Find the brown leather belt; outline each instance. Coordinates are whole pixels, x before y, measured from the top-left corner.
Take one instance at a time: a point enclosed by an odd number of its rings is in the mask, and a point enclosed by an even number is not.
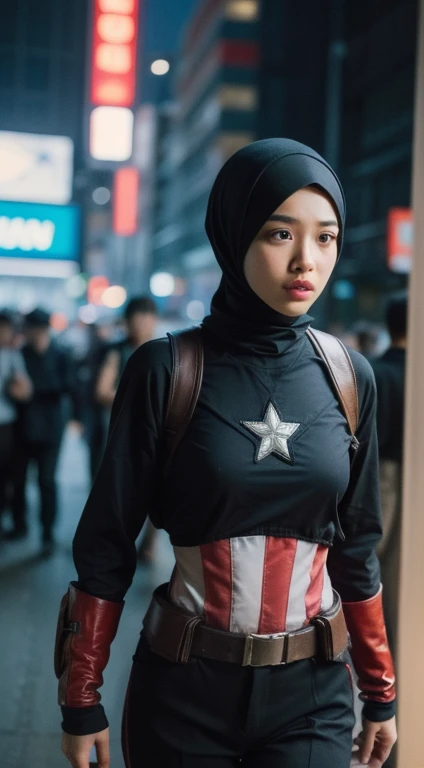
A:
[[[284,632],[268,637],[253,634],[243,635],[218,630],[205,625],[202,617],[187,613],[170,602],[167,596],[168,584],[164,584],[156,589],[143,622],[145,637],[152,651],[172,661],[185,663],[193,656],[229,662],[245,666],[259,667],[270,665],[279,665],[314,657],[328,661],[336,659],[348,646],[348,635],[341,604],[340,597],[334,592],[335,599],[332,607],[328,612],[315,616],[307,627],[293,632]]]

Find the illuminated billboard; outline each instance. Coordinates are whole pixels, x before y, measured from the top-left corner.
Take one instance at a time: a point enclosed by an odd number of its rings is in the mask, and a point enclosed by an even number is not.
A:
[[[128,160],[132,154],[133,110],[136,99],[136,89],[138,26],[140,7],[140,0],[92,0],[92,25],[90,47],[90,65],[88,98],[89,106],[88,128],[89,132],[88,148],[90,157],[96,165],[111,164]]]
[[[9,259],[19,258],[67,261],[78,262],[80,258],[80,209],[76,206],[60,206],[13,202],[0,202],[0,255],[3,265],[5,257]],[[9,266],[6,274],[10,274]],[[0,274],[3,269],[0,265]]]
[[[6,131],[0,131],[0,200],[11,200],[60,204],[68,204],[72,196],[73,164],[73,142],[69,137],[32,134]]]

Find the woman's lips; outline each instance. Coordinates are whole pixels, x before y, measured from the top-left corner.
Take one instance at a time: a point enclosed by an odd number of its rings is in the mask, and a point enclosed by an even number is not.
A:
[[[292,299],[299,301],[304,301],[310,299],[313,292],[311,289],[296,287],[291,288],[287,287],[286,289]]]

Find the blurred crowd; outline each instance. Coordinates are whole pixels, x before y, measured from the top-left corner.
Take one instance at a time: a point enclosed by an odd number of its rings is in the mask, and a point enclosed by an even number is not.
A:
[[[36,465],[39,493],[40,553],[47,558],[55,551],[54,533],[58,515],[58,499],[55,475],[65,428],[71,421],[87,444],[91,483],[95,478],[107,440],[110,412],[120,377],[130,355],[141,345],[157,336],[158,315],[155,303],[147,295],[131,298],[118,322],[106,325],[77,323],[61,333],[52,331],[49,314],[40,307],[21,317],[5,310],[0,311],[0,530],[3,540],[24,539],[28,533],[26,489],[29,465]],[[396,599],[399,574],[399,554],[405,365],[407,340],[407,296],[403,293],[389,297],[384,326],[360,322],[350,329],[330,328],[332,333],[367,357],[374,369],[378,395],[377,423],[380,459],[380,486],[382,501],[384,533],[379,552],[383,574],[386,616],[392,647],[396,646]],[[147,523],[138,548],[139,560],[148,565],[154,557],[154,529]]]
[[[39,492],[40,547],[42,556],[49,557],[55,550],[55,528],[59,513],[56,477],[58,459],[66,426],[71,422],[87,443],[89,460],[89,474],[93,483],[106,444],[110,412],[120,377],[130,355],[141,345],[154,337],[157,323],[157,309],[152,299],[144,295],[130,299],[123,316],[117,323],[104,325],[78,323],[60,334],[52,332],[49,313],[38,307],[22,317],[6,310],[0,310],[0,536],[7,540],[23,539],[28,535],[27,482],[29,465],[35,465]],[[152,558],[152,531],[147,527],[139,551],[139,558],[148,561]]]

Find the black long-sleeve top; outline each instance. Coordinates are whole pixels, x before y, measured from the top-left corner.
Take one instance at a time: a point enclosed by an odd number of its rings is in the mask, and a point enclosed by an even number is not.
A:
[[[205,363],[203,383],[195,413],[168,471],[163,472],[164,418],[171,372],[171,354],[167,338],[147,343],[135,352],[126,366],[113,407],[108,443],[102,464],[79,523],[74,542],[74,559],[78,574],[78,587],[94,596],[120,602],[131,584],[136,566],[135,541],[148,514],[156,527],[166,529],[174,546],[192,546],[233,537],[259,535],[295,538],[329,545],[328,570],[334,587],[345,601],[363,600],[376,595],[380,586],[380,573],[375,548],[381,534],[375,420],[375,384],[371,366],[359,353],[351,351],[359,391],[360,417],[357,433],[359,445],[352,468],[350,464],[350,435],[323,361],[316,354],[304,333],[279,356],[268,357],[235,350],[209,334],[205,334]],[[261,421],[271,401],[283,420],[300,424],[289,442],[291,462],[270,454],[266,460],[257,461],[258,438],[243,425],[242,421]],[[85,714],[101,728],[100,704]],[[65,724],[73,715],[64,708]]]

